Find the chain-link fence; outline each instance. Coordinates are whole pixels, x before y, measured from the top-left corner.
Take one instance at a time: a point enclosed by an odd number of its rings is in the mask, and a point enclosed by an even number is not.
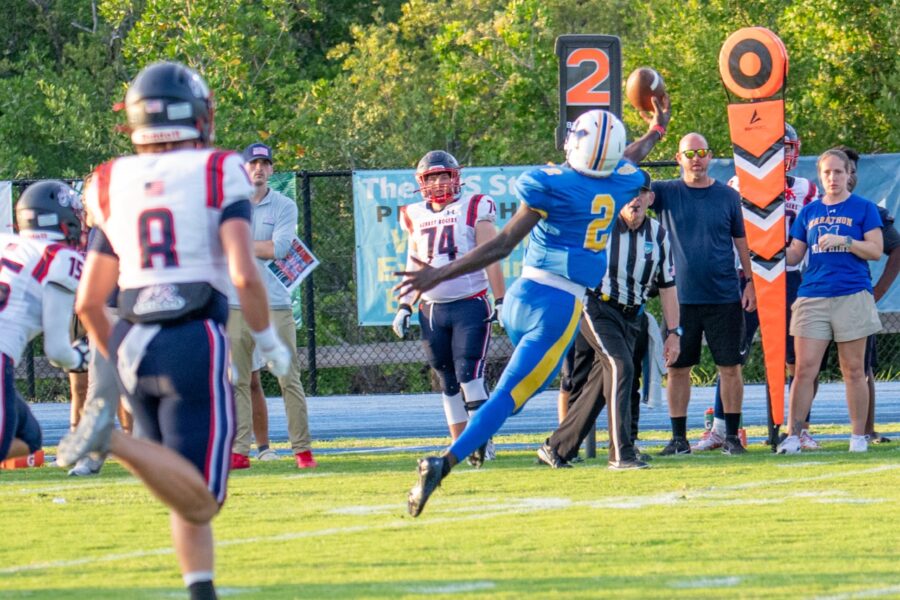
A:
[[[358,324],[356,286],[356,252],[351,175],[350,171],[296,172],[300,222],[297,230],[322,263],[303,283],[303,323],[298,332],[299,353],[304,364],[304,383],[309,393],[316,395],[413,392],[437,389],[418,341],[398,341],[388,327],[363,327]],[[44,401],[68,399],[69,389],[67,378],[47,362],[38,337],[17,367],[17,385],[25,397]],[[897,379],[900,375],[900,313],[881,313],[884,332],[876,337],[879,365],[876,375],[879,379]],[[485,373],[490,386],[494,384],[512,349],[508,339],[496,325]],[[747,383],[764,381],[760,345],[756,342],[745,370]],[[695,370],[698,381],[707,382],[714,378],[715,368],[705,352],[706,359]],[[824,375],[825,379],[841,379],[837,361],[833,360]],[[263,379],[267,392],[277,393],[277,384],[265,373]],[[14,182],[20,189],[27,182]]]

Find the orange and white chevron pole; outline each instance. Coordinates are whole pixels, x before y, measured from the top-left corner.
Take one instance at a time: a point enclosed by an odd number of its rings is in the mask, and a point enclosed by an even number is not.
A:
[[[728,37],[720,51],[719,64],[720,75],[729,95],[728,118],[748,243],[750,250],[772,419],[777,426],[784,423],[784,406],[786,343],[786,291],[785,258],[786,235],[784,209],[785,173],[784,150],[784,94],[788,63],[785,46],[777,35],[763,27],[742,28]]]

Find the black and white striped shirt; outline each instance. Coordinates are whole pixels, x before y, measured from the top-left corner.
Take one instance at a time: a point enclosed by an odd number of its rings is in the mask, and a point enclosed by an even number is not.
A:
[[[618,217],[607,248],[608,268],[599,288],[603,297],[626,306],[638,306],[644,303],[653,284],[660,288],[675,286],[675,277],[669,237],[666,231],[657,220],[647,216],[637,230],[631,230],[622,218]]]

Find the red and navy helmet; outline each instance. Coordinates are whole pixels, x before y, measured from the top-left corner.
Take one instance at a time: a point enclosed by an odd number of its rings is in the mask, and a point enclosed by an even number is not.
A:
[[[454,156],[447,152],[439,150],[434,150],[425,154],[418,163],[415,176],[419,186],[419,190],[427,201],[439,204],[444,204],[452,202],[459,198],[461,192],[460,167]],[[448,173],[450,178],[448,183],[440,183],[434,180],[427,181],[428,176],[441,173]]]
[[[131,83],[125,97],[125,105],[128,127],[132,142],[137,145],[198,140],[205,144],[211,143],[213,136],[213,104],[210,91],[206,83],[199,74],[182,64],[175,62],[158,62],[145,67]]]
[[[32,236],[55,241],[63,240],[71,246],[75,247],[81,242],[82,228],[82,204],[79,194],[67,184],[58,180],[45,180],[34,183],[25,190],[15,204],[16,222],[19,232],[29,232]]]
[[[797,165],[798,160],[800,156],[800,152],[801,142],[795,129],[789,124],[785,123],[784,149],[785,155],[785,168],[786,172],[793,170]]]

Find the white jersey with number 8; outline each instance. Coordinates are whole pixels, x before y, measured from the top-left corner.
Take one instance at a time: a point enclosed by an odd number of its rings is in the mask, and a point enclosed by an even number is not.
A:
[[[234,202],[249,199],[253,191],[238,154],[211,149],[187,149],[176,151],[128,156],[105,163],[97,169],[93,185],[88,188],[87,207],[102,230],[119,260],[119,287],[123,290],[141,288],[156,284],[206,282],[225,295],[229,288],[229,275],[219,236],[222,212]]]

